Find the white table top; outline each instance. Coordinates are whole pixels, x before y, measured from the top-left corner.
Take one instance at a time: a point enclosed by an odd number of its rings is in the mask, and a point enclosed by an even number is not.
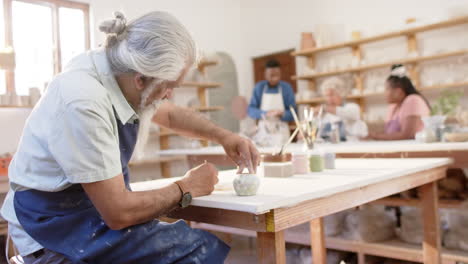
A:
[[[235,176],[235,171],[224,171],[219,174],[220,182],[211,195],[192,199],[192,205],[197,206],[239,211],[257,214],[261,214],[273,209],[293,206],[302,202],[325,197],[349,190],[400,177],[417,172],[451,164],[453,160],[446,158],[431,158],[429,159],[391,159],[391,163],[388,159],[337,159],[336,165],[337,169],[303,175],[296,175],[290,178],[262,178],[260,188],[257,195],[248,197],[237,196],[232,188],[232,182]],[[133,191],[140,191],[160,188],[173,182],[179,178],[171,178],[135,183],[131,185]]]
[[[327,143],[317,144],[317,147],[327,151],[338,153],[383,153],[406,152],[420,152],[443,151],[468,151],[468,142],[448,143],[419,143],[414,140],[406,140],[402,141],[372,141],[350,142],[345,142],[337,144],[333,144]],[[171,155],[224,155],[225,153],[221,146],[215,146],[213,147],[207,147],[196,149],[180,149],[158,150],[158,154],[162,156]],[[285,151],[290,152],[297,152],[303,149],[303,144],[290,144]],[[263,153],[278,151],[280,149],[270,148],[259,148],[259,151]]]

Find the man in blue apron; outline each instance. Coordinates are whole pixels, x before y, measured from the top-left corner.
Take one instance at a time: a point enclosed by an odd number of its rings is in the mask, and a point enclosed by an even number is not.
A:
[[[178,86],[195,59],[195,45],[187,30],[172,16],[163,12],[152,12],[127,24],[123,14],[117,12],[114,19],[102,23],[100,29],[108,35],[105,49],[90,51],[74,58],[64,71],[51,82],[45,94],[32,112],[25,126],[20,144],[9,169],[11,189],[2,208],[2,215],[9,223],[9,234],[26,263],[223,263],[230,248],[210,233],[190,228],[182,221],[171,224],[160,222],[156,218],[172,210],[190,205],[191,198],[210,194],[218,180],[215,166],[206,163],[189,171],[182,180],[152,191],[134,192],[130,190],[128,164],[133,152],[143,122],[148,122],[157,109],[154,119],[159,124],[181,132],[220,143],[234,162],[253,171],[258,162],[258,152],[250,142],[213,124],[194,112],[161,100],[170,96],[173,88]]]
[[[265,66],[265,80],[257,83],[254,89],[252,98],[248,108],[248,113],[250,117],[256,120],[259,120],[259,128],[264,127],[269,131],[275,131],[271,134],[275,134],[279,139],[279,144],[283,143],[287,141],[290,133],[289,129],[288,122],[294,121],[293,117],[290,111],[290,105],[296,109],[294,92],[290,84],[281,80],[281,71],[279,62],[275,60],[269,60]]]

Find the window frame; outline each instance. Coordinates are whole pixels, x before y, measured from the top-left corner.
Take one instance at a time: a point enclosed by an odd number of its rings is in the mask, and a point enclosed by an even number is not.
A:
[[[83,11],[84,17],[85,47],[86,51],[90,49],[90,23],[89,4],[64,0],[3,0],[4,24],[5,40],[4,47],[14,47],[13,39],[12,6],[13,1],[15,1],[33,4],[46,6],[51,8],[52,12],[52,27],[54,48],[53,50],[54,74],[58,74],[62,70],[61,59],[60,32],[59,9],[62,8],[68,8],[79,9]],[[14,71],[8,70],[6,73],[6,92],[15,92],[15,76]]]

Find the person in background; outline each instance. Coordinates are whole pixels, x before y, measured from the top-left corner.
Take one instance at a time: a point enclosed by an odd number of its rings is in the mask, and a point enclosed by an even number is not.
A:
[[[322,92],[327,103],[323,106],[325,114],[323,118],[323,128],[321,132],[322,137],[327,138],[332,129],[333,125],[336,125],[340,131],[340,137],[342,141],[349,140],[358,140],[356,139],[367,137],[368,133],[368,128],[364,121],[361,120],[361,110],[358,104],[350,102],[345,102],[344,98],[348,92],[345,84],[341,79],[334,77],[326,80],[322,85]]]
[[[389,104],[385,126],[385,133],[370,133],[368,138],[379,140],[397,140],[414,139],[416,133],[423,129],[422,117],[429,116],[431,108],[427,100],[417,91],[412,82],[407,76],[406,69],[403,65],[400,64],[392,66],[392,71],[386,82],[385,94],[386,99]]]
[[[282,142],[286,142],[289,137],[290,132],[289,131],[288,122],[294,121],[292,114],[290,110],[290,105],[296,110],[296,104],[293,90],[290,84],[281,80],[281,74],[280,63],[275,60],[271,60],[266,63],[265,80],[256,84],[251,101],[248,107],[248,113],[250,117],[256,120],[259,120],[259,127],[266,125],[261,123],[268,123],[268,127],[276,127],[276,130],[281,134]]]

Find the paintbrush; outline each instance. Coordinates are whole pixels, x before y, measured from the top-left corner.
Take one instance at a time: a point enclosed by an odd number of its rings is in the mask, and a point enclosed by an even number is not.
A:
[[[290,105],[290,110],[295,122],[297,127],[299,130],[299,132],[309,146],[309,144],[308,140],[303,130],[296,113],[295,109],[291,106]]]
[[[284,151],[284,150],[287,146],[288,145],[289,145],[296,136],[299,131],[299,128],[296,128],[286,143],[284,144],[283,145],[278,153],[274,155],[281,155]]]
[[[306,107],[304,110],[304,120],[306,127],[307,135],[310,136],[312,128],[311,130],[311,128],[310,124],[308,120],[309,120],[309,117],[311,114],[307,109]]]

